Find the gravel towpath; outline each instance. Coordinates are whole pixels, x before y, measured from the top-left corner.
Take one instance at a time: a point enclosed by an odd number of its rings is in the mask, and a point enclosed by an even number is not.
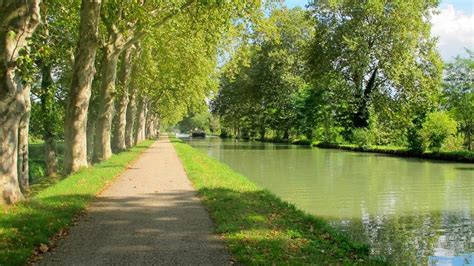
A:
[[[213,233],[213,224],[207,212],[197,197],[195,191],[187,177],[173,147],[168,138],[164,137],[156,142],[107,189],[99,197],[88,209],[87,214],[79,220],[77,226],[72,227],[68,236],[58,242],[58,247],[45,255],[39,265],[226,265],[230,264],[230,256],[222,240]]]

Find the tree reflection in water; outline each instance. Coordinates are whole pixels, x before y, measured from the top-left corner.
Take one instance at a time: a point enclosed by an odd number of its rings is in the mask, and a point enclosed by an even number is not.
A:
[[[468,212],[438,212],[432,213],[415,214],[411,216],[385,215],[374,216],[364,212],[361,219],[332,220],[331,225],[344,231],[354,240],[370,244],[372,255],[383,258],[394,264],[404,264],[409,263],[422,264],[445,261],[450,261],[457,258],[463,261],[467,258],[469,260],[471,255],[465,256],[474,252],[473,234],[474,228],[472,221],[472,214]]]

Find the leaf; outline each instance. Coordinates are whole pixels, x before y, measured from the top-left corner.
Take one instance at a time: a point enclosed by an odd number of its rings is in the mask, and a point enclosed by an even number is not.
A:
[[[39,250],[41,253],[45,253],[49,251],[49,249],[48,245],[41,243],[39,249]]]

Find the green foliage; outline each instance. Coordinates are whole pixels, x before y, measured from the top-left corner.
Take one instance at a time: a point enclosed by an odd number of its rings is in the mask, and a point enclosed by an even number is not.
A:
[[[456,134],[457,130],[457,124],[455,120],[451,116],[445,112],[436,112],[428,114],[425,122],[424,122],[420,133],[423,140],[424,146],[434,151],[439,151],[441,147],[444,143],[447,138]]]
[[[467,58],[457,57],[454,62],[447,65],[444,92],[443,90],[446,108],[451,112],[459,123],[460,130],[464,135],[464,142],[467,149],[472,149],[474,145],[474,141],[473,137],[474,131],[474,52],[467,49],[468,56]]]
[[[243,176],[235,172],[227,166],[194,149],[188,145],[174,140],[174,145],[188,175],[210,213],[216,226],[218,233],[223,235],[238,264],[252,265],[265,264],[287,264],[292,265],[313,264],[317,262],[323,264],[364,264],[374,262],[369,260],[367,246],[349,241],[345,236],[335,230],[321,219],[307,214],[269,192],[260,188]]]
[[[408,147],[411,151],[420,153],[424,151],[423,139],[420,133],[420,128],[416,126],[413,125],[408,128],[407,133],[407,145]]]
[[[463,150],[463,137],[459,135],[452,135],[448,136],[442,145],[441,150],[450,152],[451,151],[459,151]]]
[[[364,149],[369,148],[373,143],[375,138],[374,137],[373,132],[371,132],[371,130],[364,128],[358,128],[353,131],[353,143]]]
[[[302,9],[278,9],[272,11],[269,17],[263,20],[256,26],[252,39],[242,41],[233,54],[233,58],[223,67],[222,72],[219,92],[212,104],[214,113],[220,116],[223,127],[227,127],[231,131],[237,131],[241,137],[256,137],[265,138],[267,129],[275,130],[277,138],[288,139],[292,127],[296,116],[294,104],[298,97],[298,92],[307,86],[303,76],[304,67],[303,54],[304,49],[312,35],[312,26]]]
[[[437,5],[437,1],[425,1],[414,3],[401,0],[395,1],[362,1],[336,0],[334,1],[314,1],[310,6],[310,12],[315,22],[315,34],[308,52],[308,66],[314,84],[318,84],[329,76],[338,75],[342,78],[339,88],[344,87],[351,91],[348,98],[352,123],[354,127],[367,127],[369,123],[369,106],[373,106],[381,116],[386,116],[395,123],[400,124],[416,110],[430,108],[437,100],[437,95],[441,80],[442,62],[435,48],[435,39],[430,36],[430,19],[431,9]]]
[[[84,210],[100,191],[113,179],[126,169],[127,165],[135,159],[154,142],[146,141],[128,151],[113,156],[108,160],[91,168],[85,169],[66,178],[54,185],[40,192],[30,199],[3,211],[0,217],[0,265],[21,265],[26,264],[27,260],[33,253],[33,249],[41,244],[49,245],[49,239],[61,229],[72,225],[75,215]]]
[[[206,132],[210,132],[211,120],[211,115],[207,112],[203,112],[201,113],[195,114],[191,114],[185,118],[179,123],[178,124],[178,128],[179,128],[181,132],[188,132],[195,129],[202,130]]]

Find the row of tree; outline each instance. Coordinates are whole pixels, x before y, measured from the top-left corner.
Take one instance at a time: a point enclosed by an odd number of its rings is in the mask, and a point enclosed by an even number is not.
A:
[[[235,53],[222,69],[220,89],[212,103],[212,112],[220,118],[222,135],[231,135],[244,138],[304,138],[310,141],[317,140],[331,143],[354,142],[363,146],[372,144],[406,146],[415,150],[447,148],[452,149],[471,149],[473,145],[474,116],[473,53],[468,51],[469,58],[459,58],[445,67],[436,49],[436,38],[431,37],[430,15],[437,6],[437,1],[315,1],[305,10],[299,8],[274,10],[265,21],[253,26],[251,38],[235,40]]]
[[[58,171],[56,142],[64,139],[64,165],[59,167],[67,174],[109,158],[113,152],[120,152],[155,134],[160,123],[173,123],[180,120],[188,111],[203,105],[205,97],[217,86],[215,75],[219,45],[237,19],[241,21],[251,17],[259,11],[260,1],[186,0],[153,1],[89,0],[8,0],[0,2],[0,103],[0,205],[11,204],[21,199],[29,184],[28,169],[28,142],[31,137],[44,139],[47,174],[52,175]]]

